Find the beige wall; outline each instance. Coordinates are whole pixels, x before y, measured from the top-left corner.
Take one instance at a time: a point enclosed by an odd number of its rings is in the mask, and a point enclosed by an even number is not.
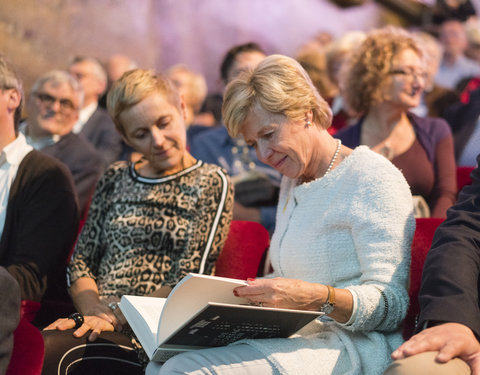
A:
[[[7,55],[16,66],[24,80],[27,91],[37,76],[52,68],[65,68],[69,60],[76,55],[94,55],[103,61],[112,54],[121,52],[132,56],[141,67],[164,69],[181,62],[206,75],[211,92],[223,89],[217,84],[219,66],[222,56],[231,45],[252,40],[261,43],[268,52],[293,55],[299,46],[320,31],[328,31],[337,36],[350,29],[367,29],[379,24],[379,15],[376,3],[367,0],[366,5],[342,10],[326,0],[0,0],[0,51]]]

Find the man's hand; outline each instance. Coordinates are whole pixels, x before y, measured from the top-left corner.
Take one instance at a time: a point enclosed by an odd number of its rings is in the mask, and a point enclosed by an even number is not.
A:
[[[408,340],[392,353],[392,359],[397,360],[428,351],[438,351],[436,358],[438,362],[443,363],[447,362],[453,358],[458,357],[465,361],[470,367],[472,371],[472,375],[480,375],[480,344],[470,328],[462,324],[456,323],[446,323],[429,328],[417,334]]]

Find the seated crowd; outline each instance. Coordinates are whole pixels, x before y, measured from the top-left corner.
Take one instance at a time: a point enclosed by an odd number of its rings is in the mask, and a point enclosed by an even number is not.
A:
[[[35,312],[60,295],[69,304],[71,315],[52,307],[46,320],[34,322],[42,331],[45,347],[42,374],[349,374],[480,374],[480,273],[480,173],[477,167],[471,175],[473,182],[459,193],[456,170],[460,166],[476,167],[480,161],[480,63],[465,56],[468,40],[463,21],[447,19],[438,28],[438,38],[392,26],[365,32],[352,32],[335,40],[323,37],[304,44],[295,58],[267,53],[255,42],[234,46],[226,52],[219,71],[224,84],[223,99],[208,93],[204,76],[179,63],[163,73],[140,68],[127,56],[115,55],[104,64],[92,57],[77,57],[62,70],[48,71],[36,80],[25,101],[27,116],[22,119],[23,90],[21,80],[6,56],[0,56],[0,272],[4,287],[1,293],[0,373],[7,372],[15,330],[28,302]],[[187,273],[213,274],[233,220],[256,221],[270,232],[271,240],[264,274],[231,291],[258,306],[324,312],[322,316],[288,338],[242,340],[227,346],[181,353],[163,363],[151,362],[117,305],[123,295],[166,297]],[[408,289],[411,247],[416,217],[445,219],[437,231],[425,264],[419,299],[421,309],[415,335],[404,342],[401,331],[409,304]]]

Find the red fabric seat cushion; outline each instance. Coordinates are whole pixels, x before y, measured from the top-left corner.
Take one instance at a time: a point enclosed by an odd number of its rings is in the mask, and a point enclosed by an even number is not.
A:
[[[265,252],[269,245],[269,232],[260,224],[255,222],[243,221],[234,221],[231,222],[230,230],[224,246],[217,260],[215,274],[218,276],[227,277],[245,280],[250,277],[252,278],[256,277]]]
[[[21,317],[19,324],[14,333],[14,345],[8,369],[7,370],[6,375],[40,375],[42,371],[44,352],[44,345],[43,338],[40,331],[28,321],[27,317]]]
[[[419,312],[419,308],[418,295],[421,284],[423,266],[428,252],[431,246],[434,234],[438,226],[445,220],[441,218],[416,218],[416,228],[411,248],[411,261],[409,285],[409,293],[410,303],[404,323],[403,330],[403,335],[404,339],[410,338],[414,331],[416,317]]]

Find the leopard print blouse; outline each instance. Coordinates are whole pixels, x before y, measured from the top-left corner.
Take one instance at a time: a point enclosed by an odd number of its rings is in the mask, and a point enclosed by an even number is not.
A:
[[[118,162],[109,167],[98,184],[91,204],[86,222],[80,236],[68,269],[69,284],[82,277],[89,277],[95,279],[101,297],[120,296],[125,294],[146,295],[165,285],[173,287],[189,272],[213,274],[214,264],[228,234],[233,208],[233,191],[229,178],[221,168],[198,161],[196,164],[175,174],[156,179],[142,177],[137,174],[133,164]]]

